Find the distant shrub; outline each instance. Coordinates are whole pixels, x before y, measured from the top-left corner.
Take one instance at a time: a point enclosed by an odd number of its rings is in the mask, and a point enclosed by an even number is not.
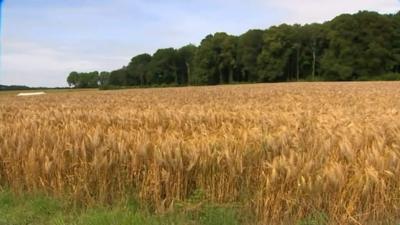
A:
[[[392,81],[396,81],[400,80],[400,73],[387,73],[389,74],[385,74],[381,76],[381,80]]]
[[[357,79],[360,81],[399,81],[400,79],[400,73],[387,73],[385,74],[371,77],[363,76]]]
[[[108,85],[104,85],[106,86],[101,86],[100,85],[99,90],[115,90],[122,89],[126,89],[126,87],[122,86]]]

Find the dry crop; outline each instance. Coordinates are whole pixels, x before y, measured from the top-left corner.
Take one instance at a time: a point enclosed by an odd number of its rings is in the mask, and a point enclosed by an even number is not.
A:
[[[166,210],[178,201],[186,199],[198,190],[202,191],[206,200],[222,203],[241,202],[248,209],[256,213],[261,224],[289,224],[308,215],[318,212],[326,214],[332,224],[359,224],[395,222],[400,211],[400,83],[313,83],[250,85],[132,90],[108,92],[56,93],[45,96],[19,98],[7,95],[0,96],[0,185],[16,191],[44,191],[50,194],[64,196],[81,203],[111,202],[134,195],[142,201],[152,205],[159,211]]]

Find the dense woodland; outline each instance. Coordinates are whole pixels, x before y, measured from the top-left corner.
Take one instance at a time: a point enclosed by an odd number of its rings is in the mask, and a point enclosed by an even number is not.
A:
[[[5,85],[0,85],[0,91],[18,90],[25,90],[29,89],[29,87],[20,85],[13,85],[9,86]]]
[[[171,48],[159,49],[153,55],[143,54],[133,57],[128,65],[111,72],[96,72],[84,73],[72,72],[67,79],[68,85],[81,88],[103,86],[155,86],[159,85],[172,86],[240,83],[251,82],[276,82],[310,80],[344,81],[357,80],[395,80],[400,79],[400,11],[396,14],[384,15],[374,12],[362,11],[356,14],[344,14],[322,24],[292,25],[283,24],[278,26],[273,26],[266,30],[251,30],[239,36],[235,36],[224,33],[215,33],[204,38],[199,46],[188,45],[178,49]]]

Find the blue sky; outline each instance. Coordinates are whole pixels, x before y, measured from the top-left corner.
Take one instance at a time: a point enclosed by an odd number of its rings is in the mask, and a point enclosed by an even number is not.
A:
[[[68,73],[72,71],[113,70],[127,64],[132,56],[145,52],[152,53],[158,48],[173,47],[180,47],[189,43],[198,44],[208,34],[220,31],[238,35],[252,28],[265,28],[282,23],[305,23],[326,21],[341,13],[352,13],[362,10],[371,10],[383,13],[393,13],[400,10],[400,2],[396,0],[238,0],[60,0],[4,0],[2,23],[1,46],[2,51],[1,62],[0,84],[22,84],[32,86],[65,86]]]

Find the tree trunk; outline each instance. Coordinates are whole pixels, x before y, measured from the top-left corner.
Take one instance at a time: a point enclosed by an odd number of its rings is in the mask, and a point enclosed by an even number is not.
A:
[[[223,84],[224,82],[223,77],[222,68],[219,68],[219,84]]]
[[[176,70],[174,72],[174,83],[179,85],[178,80],[179,82],[178,74]]]
[[[190,85],[191,83],[191,78],[190,80],[191,76],[191,71],[190,64],[187,62],[185,62],[187,70],[187,85]]]
[[[312,44],[312,52],[313,56],[312,71],[312,78],[313,82],[315,80],[316,70],[316,59],[317,55],[316,57],[317,45],[317,41],[314,37]]]
[[[247,82],[248,82],[249,78],[247,77],[246,70],[245,69],[241,69],[242,76],[241,81],[243,81],[243,80]]]
[[[313,57],[312,72],[312,79],[314,82],[315,78],[316,63],[316,51],[314,47],[313,50]]]
[[[298,82],[299,80],[300,71],[299,66],[299,56],[300,52],[299,54],[300,50],[298,46],[297,50],[296,65],[296,78]]]
[[[233,70],[234,69],[230,68],[229,76],[229,80],[228,83],[232,83],[233,81]]]

